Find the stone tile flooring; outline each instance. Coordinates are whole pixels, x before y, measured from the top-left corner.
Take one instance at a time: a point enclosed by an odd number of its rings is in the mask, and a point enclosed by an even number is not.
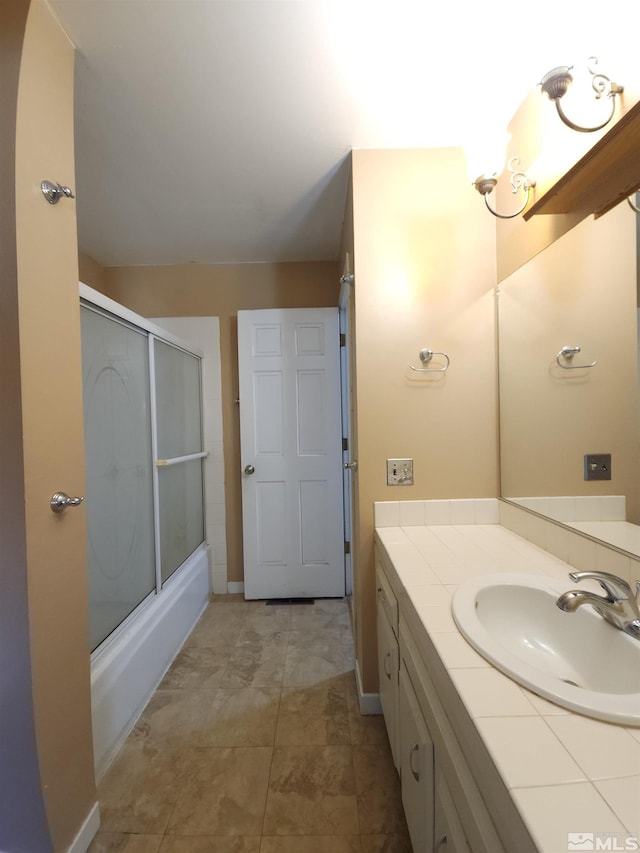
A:
[[[393,766],[382,717],[364,717],[359,714],[353,667],[353,645],[347,605],[344,600],[317,600],[314,605],[267,605],[263,602],[246,602],[239,596],[214,596],[98,788],[102,824],[89,853],[384,853],[411,853],[400,797],[398,776]]]

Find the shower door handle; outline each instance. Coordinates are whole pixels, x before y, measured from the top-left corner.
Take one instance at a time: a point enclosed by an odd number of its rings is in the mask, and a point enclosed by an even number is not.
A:
[[[65,492],[57,492],[52,497],[50,501],[51,510],[55,513],[62,513],[68,506],[79,506],[84,501],[84,497],[69,497]]]

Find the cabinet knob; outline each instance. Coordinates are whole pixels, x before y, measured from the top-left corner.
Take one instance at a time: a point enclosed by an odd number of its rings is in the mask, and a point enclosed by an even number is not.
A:
[[[390,662],[391,654],[392,653],[388,652],[387,653],[384,659],[384,663],[383,665],[385,674],[390,681],[391,676],[390,665],[388,670],[387,665],[387,663]]]
[[[419,748],[419,744],[417,743],[413,745],[410,751],[409,758],[409,766],[411,770],[413,776],[416,782],[420,782],[420,773],[414,769],[414,755],[418,754]]]

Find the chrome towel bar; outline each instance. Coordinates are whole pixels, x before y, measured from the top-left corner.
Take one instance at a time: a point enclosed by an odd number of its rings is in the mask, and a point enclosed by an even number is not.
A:
[[[420,350],[419,355],[420,361],[424,364],[429,364],[431,361],[434,355],[442,355],[446,362],[443,367],[425,367],[419,368],[409,365],[410,369],[416,372],[445,372],[449,369],[450,361],[449,357],[446,353],[439,351],[434,351],[424,348]]]

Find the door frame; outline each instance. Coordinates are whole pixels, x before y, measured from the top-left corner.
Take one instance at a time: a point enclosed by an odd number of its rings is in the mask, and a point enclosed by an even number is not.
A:
[[[351,371],[350,366],[351,342],[349,317],[354,279],[353,274],[345,273],[340,278],[339,314],[340,350],[340,380],[343,454],[343,511],[345,552],[344,559],[345,581],[345,595],[350,596],[353,592],[353,498],[352,477],[355,472],[345,466],[357,460],[353,458],[352,426],[351,421]]]

